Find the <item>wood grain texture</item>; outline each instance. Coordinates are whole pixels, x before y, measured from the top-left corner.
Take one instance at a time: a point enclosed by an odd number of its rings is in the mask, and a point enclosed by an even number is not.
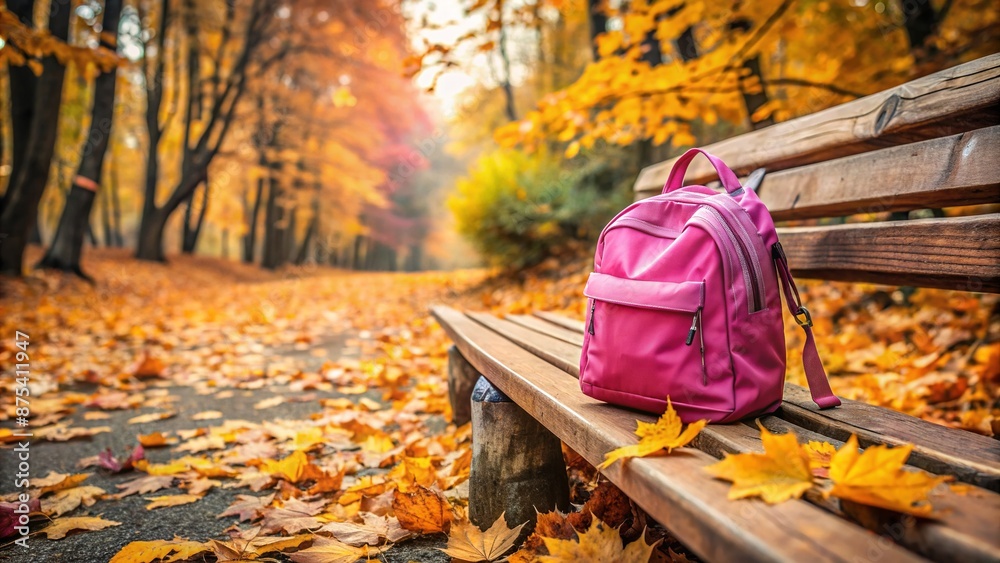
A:
[[[613,465],[604,474],[655,519],[679,537],[699,556],[709,561],[865,561],[872,550],[888,561],[920,561],[919,557],[806,502],[794,501],[771,506],[757,500],[729,501],[726,497],[729,484],[710,478],[703,468],[715,459],[695,449],[683,448],[671,456],[636,459]],[[653,420],[646,414],[622,416],[623,410],[583,396],[568,374],[453,309],[438,307],[432,312],[460,349],[464,357],[500,389],[592,464],[598,464],[609,450],[635,442],[634,419]]]
[[[583,321],[574,320],[563,316],[543,311],[539,311],[534,313],[535,316],[544,320],[571,330],[582,333],[583,331]]]
[[[778,233],[794,275],[807,278],[908,285],[993,293],[1000,293],[1000,213],[977,216],[808,227],[779,228]]]
[[[995,124],[1000,116],[1000,54],[993,54],[857,100],[709,145],[706,150],[724,161],[739,174],[746,174],[763,166],[772,172],[891,146],[951,135]],[[640,197],[656,193],[664,184],[676,158],[643,169],[633,187]],[[689,183],[703,184],[716,176],[714,170],[706,159],[698,158],[693,161],[686,177]]]
[[[520,326],[510,321],[500,319],[487,313],[466,313],[469,317],[514,342],[520,346],[552,364],[571,375],[578,376],[581,347],[556,339],[528,328]]]
[[[958,479],[1000,493],[1000,441],[966,431],[936,425],[905,414],[857,401],[842,398],[842,405],[834,409],[820,410],[811,400],[808,389],[786,383],[780,417],[799,426],[845,442],[853,434],[857,435],[862,448],[876,443],[896,446],[908,443],[915,445],[908,464],[934,473],[954,475]]]
[[[480,378],[472,402],[472,457],[469,481],[469,517],[471,522],[484,530],[489,528],[503,513],[511,526],[527,523],[521,534],[522,540],[533,530],[538,512],[547,512],[557,509],[565,512],[569,507],[569,492],[568,479],[560,441],[530,414],[513,401],[484,400],[480,391],[494,396],[499,395],[494,389],[485,390],[479,388],[493,385],[486,379]]]
[[[1000,125],[961,134],[862,154],[792,169],[767,175],[757,193],[768,208],[775,221],[930,208],[1000,202],[1000,168],[995,160],[1000,153]]]
[[[447,368],[449,399],[453,414],[451,422],[459,426],[471,421],[471,398],[474,387],[480,375],[461,355],[457,348],[453,345],[448,348],[448,364]]]
[[[505,318],[514,323],[552,337],[577,346],[582,346],[583,342],[583,336],[581,332],[553,324],[534,316],[526,315],[510,315]]]

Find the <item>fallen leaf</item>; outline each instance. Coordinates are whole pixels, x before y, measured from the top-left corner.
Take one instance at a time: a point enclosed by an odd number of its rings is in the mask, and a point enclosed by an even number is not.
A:
[[[761,428],[761,438],[765,453],[761,454],[753,453],[727,454],[723,460],[707,467],[707,471],[717,478],[733,482],[728,494],[730,500],[758,496],[769,504],[779,503],[793,498],[800,498],[803,493],[812,487],[812,474],[808,455],[798,443],[795,435],[791,432],[780,435],[770,433],[766,428]]]
[[[169,438],[160,432],[152,432],[154,433],[143,435],[141,434],[137,435],[137,439],[142,446],[148,448],[161,447],[170,445],[176,443],[176,439]]]
[[[72,439],[90,437],[99,434],[109,432],[112,430],[110,426],[90,427],[78,427],[70,428],[63,424],[57,424],[55,425],[39,429],[34,432],[36,437],[43,438],[50,441],[67,441]]]
[[[279,461],[269,460],[265,460],[261,467],[262,471],[271,475],[278,477],[283,478],[292,483],[297,483],[302,480],[309,461],[304,451],[298,450]]]
[[[315,516],[323,510],[328,501],[321,499],[309,503],[293,497],[283,502],[280,507],[265,510],[261,525],[263,533],[272,533],[282,530],[289,534],[294,534],[304,530],[317,529],[325,523]]]
[[[657,422],[653,424],[637,421],[637,429],[635,433],[640,439],[639,443],[615,449],[605,455],[605,460],[599,465],[597,469],[605,469],[620,459],[635,457],[644,457],[664,449],[669,453],[672,449],[682,447],[694,439],[703,427],[707,424],[708,420],[699,420],[690,424],[682,430],[682,422],[672,406],[671,399],[667,397],[668,404],[666,410]]]
[[[410,492],[395,491],[393,503],[393,510],[401,525],[405,529],[424,534],[447,532],[451,522],[451,511],[447,500],[436,491],[422,486],[417,486]]]
[[[69,532],[82,530],[87,531],[94,531],[120,525],[120,522],[106,520],[99,516],[95,517],[85,516],[83,517],[59,518],[54,520],[52,524],[41,531],[43,532],[49,540],[56,540],[64,538]]]
[[[70,475],[58,474],[51,472],[44,480],[32,480],[30,484],[34,487],[39,487],[38,495],[43,495],[52,492],[75,487],[92,475],[91,473],[83,473]]]
[[[57,491],[49,497],[42,499],[42,510],[51,516],[57,517],[76,509],[81,506],[91,506],[107,491],[95,486],[81,486]]]
[[[370,546],[354,547],[336,540],[318,537],[311,547],[299,551],[290,555],[291,560],[296,563],[354,563],[360,559],[369,559],[382,553],[384,549]]]
[[[171,486],[175,478],[173,475],[147,475],[115,486],[122,491],[112,496],[118,499],[135,494],[148,494]]]
[[[802,447],[809,457],[810,462],[810,466],[814,476],[824,478],[828,478],[831,459],[836,450],[835,446],[827,442],[810,441]]]
[[[135,541],[125,545],[108,563],[151,563],[158,560],[185,561],[199,554],[209,551],[209,546],[203,543],[174,538],[173,540]]]
[[[597,563],[611,561],[618,563],[647,563],[655,547],[659,542],[646,544],[644,537],[624,546],[618,530],[606,525],[594,518],[588,531],[578,534],[578,541],[543,537],[543,542],[550,555],[537,557],[539,562],[550,563],[572,562],[577,563]]]
[[[178,506],[191,503],[201,499],[203,495],[195,494],[177,494],[175,495],[167,495],[152,497],[146,497],[146,500],[153,501],[146,505],[146,510],[152,510],[157,508]]]
[[[20,510],[21,502],[0,502],[0,539],[12,536],[16,533],[15,527],[19,525],[20,514],[14,510]],[[36,498],[31,498],[27,504],[29,513],[34,512],[41,512],[40,500]]]
[[[269,507],[275,496],[273,493],[261,497],[239,494],[234,502],[224,511],[216,517],[221,518],[229,516],[237,516],[239,521],[252,520],[258,517],[263,509]]]
[[[120,460],[114,456],[111,448],[107,448],[104,452],[98,454],[98,465],[114,473],[120,473],[130,471],[133,467],[135,462],[144,459],[145,455],[143,446],[139,445],[125,458]]]
[[[933,508],[928,499],[928,494],[941,483],[948,481],[947,477],[935,476],[922,471],[910,471],[902,469],[913,447],[909,445],[893,448],[882,445],[872,446],[859,453],[857,437],[853,435],[834,455],[830,467],[830,477],[835,486],[826,494],[846,500],[921,517],[933,517]]]
[[[133,417],[127,420],[127,424],[138,424],[149,423],[167,419],[174,417],[178,413],[171,411],[164,411],[162,412],[155,412]]]
[[[506,522],[503,512],[489,529],[484,532],[474,525],[468,522],[464,522],[452,527],[446,548],[440,550],[454,558],[472,563],[483,561],[491,562],[499,559],[513,547],[525,522],[511,529]]]
[[[137,361],[126,370],[127,374],[132,375],[138,378],[158,377],[162,375],[166,367],[164,363],[160,360],[151,356],[149,350],[143,350]]]
[[[204,411],[195,414],[191,416],[191,419],[200,421],[203,420],[211,420],[218,419],[223,417],[223,413],[219,411]]]

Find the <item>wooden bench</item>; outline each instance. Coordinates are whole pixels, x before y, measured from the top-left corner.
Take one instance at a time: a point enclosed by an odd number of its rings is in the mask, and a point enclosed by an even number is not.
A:
[[[801,277],[1000,292],[1000,213],[885,221],[890,212],[1000,203],[1000,113],[1000,55],[993,55],[849,103],[707,146],[741,175],[763,167],[768,171],[757,190],[777,222],[880,212],[879,221],[779,228],[779,235],[793,270]],[[816,495],[771,506],[757,500],[727,501],[728,483],[714,479],[703,469],[727,452],[762,451],[756,421],[706,427],[691,446],[668,456],[634,459],[610,466],[603,474],[701,558],[716,561],[1000,561],[1000,440],[940,426],[882,408],[846,399],[841,407],[820,412],[802,387],[787,384],[782,409],[758,422],[775,433],[794,431],[801,440],[822,440],[839,446],[854,433],[862,445],[914,443],[909,465],[972,485],[963,495],[942,485],[932,497],[939,519],[915,519]],[[654,421],[655,417],[602,403],[581,394],[577,381],[583,323],[547,313],[503,318],[435,306],[433,314],[455,343],[449,361],[449,383],[456,419],[472,418],[474,451],[470,489],[470,519],[487,526],[506,509],[508,522],[519,523],[566,503],[566,479],[559,447],[560,440],[596,466],[610,450],[636,442],[635,420]],[[673,161],[643,169],[635,185],[639,198],[659,192]],[[704,183],[714,179],[710,166],[697,160],[688,173],[689,182]]]

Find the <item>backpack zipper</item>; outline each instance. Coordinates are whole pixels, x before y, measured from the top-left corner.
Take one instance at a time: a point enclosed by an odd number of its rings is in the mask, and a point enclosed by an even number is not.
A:
[[[700,354],[703,385],[707,385],[707,372],[705,358],[704,331],[700,330],[702,319],[702,311],[703,307],[699,307],[692,318],[692,324],[685,341],[685,346],[690,346],[693,342],[696,331],[700,340]]]
[[[763,289],[764,285],[762,271],[755,252],[752,247],[752,242],[747,241],[749,235],[732,210],[727,207],[725,203],[719,203],[717,207],[722,207],[733,220],[728,222],[718,208],[707,200],[714,197],[706,194],[693,193],[682,195],[678,194],[669,196],[665,198],[682,202],[695,203],[706,209],[714,221],[704,220],[720,234],[729,239],[736,251],[744,277],[744,282],[749,291],[748,302],[748,312],[753,313],[764,309]],[[731,223],[737,223],[739,232],[732,227]],[[695,214],[694,219],[700,218]]]
[[[590,335],[595,335],[594,324],[594,316],[596,308],[596,299],[591,299],[592,303],[590,313],[590,317],[589,322],[588,331]]]

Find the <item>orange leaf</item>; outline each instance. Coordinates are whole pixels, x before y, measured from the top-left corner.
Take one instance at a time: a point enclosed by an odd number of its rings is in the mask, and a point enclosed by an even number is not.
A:
[[[396,489],[393,502],[393,510],[401,525],[405,529],[425,534],[441,532],[445,532],[449,529],[451,521],[450,505],[437,491],[420,486],[416,486],[412,491],[404,493]]]

